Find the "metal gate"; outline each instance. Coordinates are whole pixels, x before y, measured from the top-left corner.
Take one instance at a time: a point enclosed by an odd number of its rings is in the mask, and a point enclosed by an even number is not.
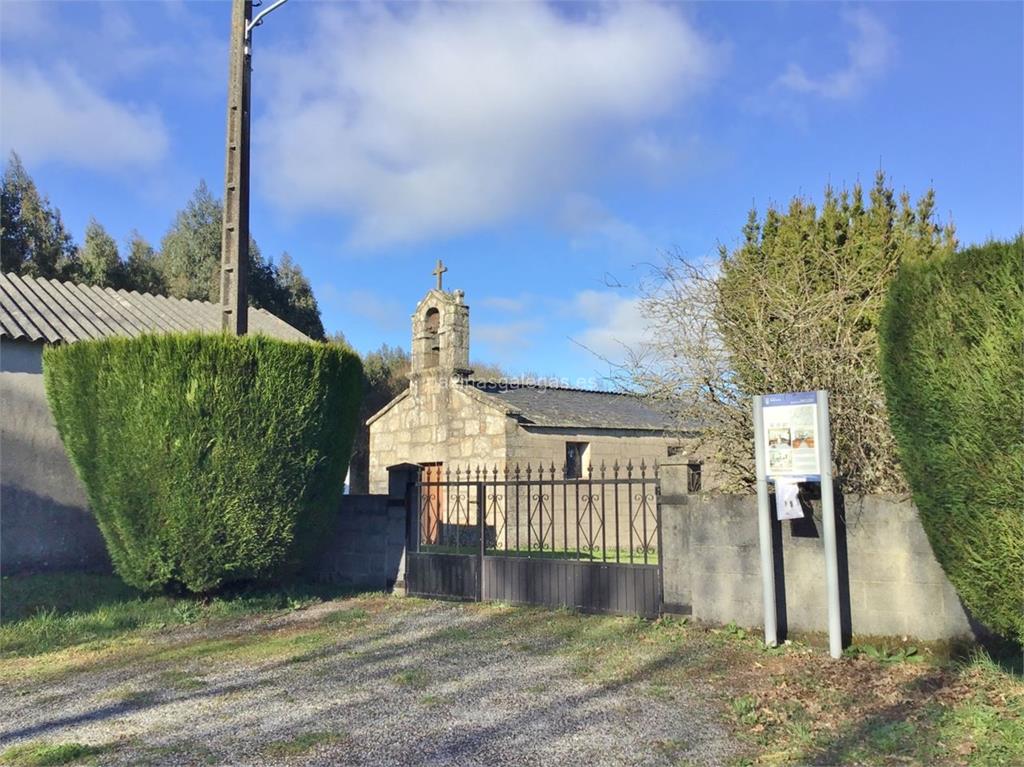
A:
[[[408,594],[449,599],[489,600],[650,617],[659,615],[662,603],[661,534],[657,467],[641,463],[588,469],[583,477],[574,477],[553,467],[455,469],[435,467],[421,471],[410,495],[411,526],[406,566],[406,586]]]

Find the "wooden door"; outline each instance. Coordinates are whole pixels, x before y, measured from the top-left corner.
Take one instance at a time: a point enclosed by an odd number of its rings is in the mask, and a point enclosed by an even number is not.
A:
[[[445,498],[445,488],[440,484],[443,480],[443,464],[439,462],[430,464],[423,464],[422,487],[421,544],[434,545],[440,543],[441,523],[443,517]]]

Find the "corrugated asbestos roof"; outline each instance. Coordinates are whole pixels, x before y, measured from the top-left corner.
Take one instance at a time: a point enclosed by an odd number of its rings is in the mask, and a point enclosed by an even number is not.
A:
[[[628,394],[588,390],[542,386],[512,385],[470,380],[466,382],[481,393],[501,403],[525,424],[546,427],[619,429],[666,431],[674,429],[677,425],[669,414],[660,411],[644,400]]]
[[[220,332],[221,314],[219,305],[208,302],[173,298],[12,274],[0,274],[0,338],[38,342],[63,343],[113,336],[136,336],[144,333],[201,331]],[[285,340],[308,341],[307,336],[267,311],[250,307],[248,311],[249,331]]]

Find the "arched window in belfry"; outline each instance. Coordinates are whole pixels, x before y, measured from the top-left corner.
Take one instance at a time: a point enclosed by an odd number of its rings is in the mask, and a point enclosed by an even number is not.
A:
[[[426,336],[424,360],[424,367],[429,368],[437,367],[439,363],[440,353],[440,338],[439,334],[440,316],[438,308],[430,308],[425,315],[425,326]]]

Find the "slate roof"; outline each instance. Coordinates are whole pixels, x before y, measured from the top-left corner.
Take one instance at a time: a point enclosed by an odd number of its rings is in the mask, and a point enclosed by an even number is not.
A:
[[[221,332],[221,313],[219,305],[209,302],[180,299],[25,276],[0,273],[0,338],[38,342],[63,343],[113,336],[136,336],[144,333],[201,331]],[[285,340],[309,341],[307,336],[267,311],[250,307],[248,311],[249,331]]]
[[[630,394],[581,389],[496,383],[485,381],[470,380],[465,383],[503,406],[523,424],[544,427],[624,429],[634,430],[665,431],[674,429],[676,424],[670,415],[656,408],[646,401]]]

